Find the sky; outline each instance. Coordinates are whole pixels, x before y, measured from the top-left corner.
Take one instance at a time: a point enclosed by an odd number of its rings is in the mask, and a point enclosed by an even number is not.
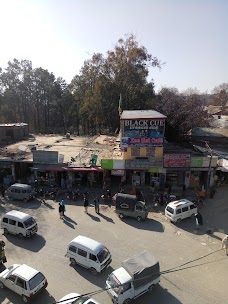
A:
[[[93,53],[102,53],[105,57],[108,50],[113,50],[114,46],[120,38],[124,38],[126,34],[134,34],[139,44],[145,47],[148,52],[165,63],[161,70],[154,68],[150,70],[148,81],[153,79],[156,93],[163,87],[176,87],[181,93],[189,88],[197,89],[202,93],[211,93],[213,88],[228,81],[228,0],[222,0],[89,0],[0,0],[0,65],[3,69],[7,67],[7,62],[15,59],[32,61],[33,68],[41,67],[53,73],[56,77],[63,77],[68,84],[75,75],[79,74],[85,60],[90,59]]]

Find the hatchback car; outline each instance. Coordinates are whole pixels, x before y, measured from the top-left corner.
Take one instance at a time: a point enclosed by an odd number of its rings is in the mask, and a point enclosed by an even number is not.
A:
[[[61,304],[99,304],[98,302],[86,296],[80,296],[80,294],[74,293],[70,293],[59,300],[58,302],[61,302]]]
[[[13,264],[13,265],[6,269],[0,273],[0,288],[6,287],[10,289],[16,293],[22,296],[22,300],[26,303],[28,303],[32,297],[33,297],[47,287],[48,283],[44,275],[40,272],[31,267],[24,264],[22,265],[17,264]]]

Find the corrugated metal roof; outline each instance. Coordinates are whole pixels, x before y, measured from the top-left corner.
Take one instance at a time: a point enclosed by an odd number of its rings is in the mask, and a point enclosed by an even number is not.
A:
[[[121,115],[120,119],[122,120],[125,119],[157,119],[166,118],[166,116],[154,110],[125,110]]]

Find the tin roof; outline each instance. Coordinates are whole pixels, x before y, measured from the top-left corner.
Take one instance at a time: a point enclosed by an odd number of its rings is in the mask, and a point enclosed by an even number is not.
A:
[[[166,118],[166,116],[154,110],[125,110],[121,115],[120,119],[122,120],[127,119],[162,119]]]

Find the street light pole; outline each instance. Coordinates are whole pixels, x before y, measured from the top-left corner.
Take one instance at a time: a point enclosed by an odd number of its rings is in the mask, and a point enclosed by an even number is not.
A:
[[[207,181],[206,188],[206,196],[209,196],[210,182],[211,171],[212,159],[213,155],[213,151],[209,145],[208,142],[205,141],[205,144],[208,149],[208,150],[210,154],[209,166],[208,171]]]

